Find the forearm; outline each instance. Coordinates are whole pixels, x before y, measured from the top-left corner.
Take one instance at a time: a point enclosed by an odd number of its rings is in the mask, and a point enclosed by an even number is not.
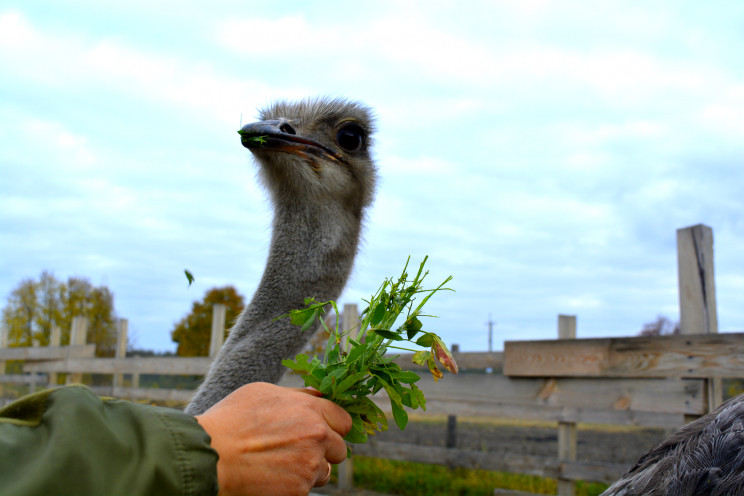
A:
[[[80,495],[186,495],[217,494],[216,453],[210,446],[209,437],[193,418],[175,410],[154,407],[118,400],[101,399],[84,387],[68,387],[36,394],[22,399],[0,410],[0,485],[3,495],[27,496],[66,493]]]

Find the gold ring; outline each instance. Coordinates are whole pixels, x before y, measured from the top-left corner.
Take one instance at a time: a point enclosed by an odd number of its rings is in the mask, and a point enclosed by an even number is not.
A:
[[[328,471],[325,477],[324,477],[319,481],[318,482],[319,485],[323,485],[327,484],[330,480],[332,471],[332,464],[329,462],[327,462],[328,466]]]

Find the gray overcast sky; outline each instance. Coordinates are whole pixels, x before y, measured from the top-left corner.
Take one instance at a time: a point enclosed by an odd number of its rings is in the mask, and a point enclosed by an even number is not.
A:
[[[113,290],[117,315],[128,318],[139,348],[173,349],[169,331],[212,286],[232,284],[249,298],[261,274],[269,241],[271,214],[249,153],[240,146],[237,128],[256,117],[256,109],[278,99],[322,95],[356,98],[375,108],[379,123],[375,151],[382,177],[353,275],[341,302],[359,302],[377,289],[384,277],[398,274],[409,254],[416,263],[428,254],[432,285],[452,274],[455,293],[444,293],[431,300],[429,311],[441,317],[425,325],[466,350],[485,350],[488,315],[495,321],[495,349],[505,340],[554,338],[558,312],[578,315],[578,337],[633,335],[659,314],[678,320],[675,229],[703,222],[714,229],[720,330],[744,332],[744,2],[575,2],[526,1],[428,2],[144,2],[4,2],[0,12],[0,292],[3,302],[20,281],[50,270],[60,279],[79,275]],[[189,288],[182,269],[193,271],[197,282]]]

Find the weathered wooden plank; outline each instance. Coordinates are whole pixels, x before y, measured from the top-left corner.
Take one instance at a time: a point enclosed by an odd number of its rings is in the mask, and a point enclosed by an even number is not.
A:
[[[680,334],[687,335],[700,333],[705,334],[716,334],[718,331],[714,273],[713,232],[710,227],[701,224],[677,230],[678,277],[680,312]],[[712,411],[723,402],[723,386],[721,377],[714,377],[707,380],[708,411]]]
[[[744,378],[744,333],[728,333],[722,334],[646,337],[581,339],[566,341],[505,341],[504,374],[515,377],[634,377],[638,378],[669,377],[689,378],[730,377]]]
[[[604,463],[593,463],[581,461],[565,462],[560,464],[561,477],[565,479],[577,481],[578,480],[599,482],[609,484],[614,482],[632,467],[624,464]]]
[[[0,383],[11,384],[41,384],[44,380],[39,378],[32,375],[24,374],[0,374]]]
[[[436,384],[428,373],[417,383],[427,398],[427,413],[469,417],[488,416],[522,418],[540,420],[654,426],[665,426],[682,425],[684,414],[698,415],[705,410],[702,380],[618,379],[517,379],[496,375],[480,374],[448,375]],[[372,399],[385,411],[390,411],[389,402],[385,396],[379,395]]]
[[[224,343],[225,335],[225,329],[226,311],[227,307],[223,304],[213,304],[212,324],[210,338],[209,357],[213,358],[217,356],[217,354]]]
[[[618,379],[553,379],[511,378],[490,374],[476,374],[448,375],[436,384],[429,373],[423,374],[419,384],[427,399],[427,414],[473,417],[483,416],[554,421],[671,427],[683,425],[683,415],[700,415],[704,410],[702,380]],[[40,372],[56,371],[60,372],[117,373],[130,374],[136,371],[145,374],[199,375],[207,370],[209,359],[205,358],[143,358],[76,360],[49,362],[27,363],[25,368]],[[302,386],[302,379],[294,374],[286,374],[280,384],[286,386]],[[383,410],[391,411],[388,398],[378,394],[375,400]]]
[[[680,326],[681,334],[693,334],[698,333],[713,334],[718,332],[714,271],[713,230],[708,226],[699,224],[692,227],[677,229],[677,249],[680,314]]]
[[[0,359],[5,360],[22,360],[26,361],[49,360],[58,360],[70,358],[92,358],[95,354],[95,344],[88,344],[86,345],[64,346],[30,347],[22,347],[4,348],[0,349]]]
[[[503,363],[504,352],[453,352],[452,354],[460,370],[484,370],[490,368],[494,370],[501,370]],[[426,368],[412,363],[411,359],[413,355],[412,353],[402,353],[399,357],[394,360],[401,368],[409,370],[426,370]]]
[[[142,388],[117,387],[95,386],[90,388],[97,394],[104,396],[110,396],[119,398],[136,399],[147,399],[157,401],[168,401],[184,403],[188,403],[193,395],[195,391],[180,389]]]
[[[73,358],[62,360],[33,363],[25,363],[24,371],[39,372],[93,373],[98,374],[129,374],[133,373],[146,374],[189,375],[204,375],[208,369],[211,359],[207,357],[131,357],[127,358],[109,358],[81,359]]]
[[[558,422],[558,459],[562,462],[569,463],[576,460],[577,454],[577,425],[576,421],[568,421],[562,420]],[[563,340],[569,339],[572,340],[576,338],[576,316],[562,315],[558,315],[558,339]],[[574,496],[576,492],[575,482],[565,478],[561,471],[557,484],[557,492],[558,496]]]

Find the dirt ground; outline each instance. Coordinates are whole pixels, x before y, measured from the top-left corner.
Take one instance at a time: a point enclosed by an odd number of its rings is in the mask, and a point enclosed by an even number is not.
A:
[[[457,448],[470,450],[492,452],[496,456],[523,455],[555,457],[557,453],[557,428],[545,427],[527,427],[508,425],[495,425],[458,421],[457,426]],[[637,461],[640,456],[660,442],[669,432],[663,429],[649,428],[617,429],[604,430],[580,427],[577,433],[577,456],[578,460],[625,464],[629,467]],[[401,442],[429,446],[446,446],[446,422],[417,422],[413,421],[402,432],[391,422],[390,430],[376,435],[379,441]]]

